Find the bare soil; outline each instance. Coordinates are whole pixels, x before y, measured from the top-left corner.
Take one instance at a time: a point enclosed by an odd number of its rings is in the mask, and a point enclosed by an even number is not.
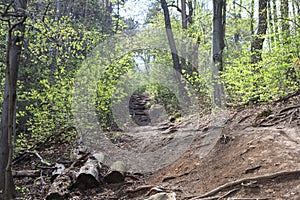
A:
[[[141,128],[133,133],[123,133],[115,142],[120,148],[129,149],[137,149],[145,152],[160,149],[166,142],[166,138],[175,138],[185,132],[194,136],[192,142],[184,152],[168,165],[163,165],[157,170],[143,173],[143,172],[131,170],[128,174],[124,183],[111,185],[104,184],[97,188],[81,191],[75,188],[70,190],[70,199],[146,199],[157,192],[176,193],[176,199],[290,199],[300,199],[300,108],[300,96],[290,99],[289,101],[258,106],[250,106],[243,108],[229,109],[221,115],[213,118],[209,115],[203,117],[196,123],[194,118],[185,119],[172,125],[166,123],[165,126],[176,126],[177,130],[167,132],[161,129],[161,124],[151,129]],[[23,195],[20,199],[44,199],[50,186],[51,169],[43,168],[40,160],[32,156],[14,165],[15,170],[26,169],[42,169],[41,177],[33,178],[15,178],[16,185],[22,189]],[[40,155],[51,163],[63,163],[67,166],[71,164],[69,156],[71,151],[78,143],[70,141],[40,150]],[[216,140],[208,138],[214,134],[218,136]],[[217,188],[214,193],[205,194]],[[169,146],[173,142],[167,142]],[[293,106],[293,108],[284,110]]]

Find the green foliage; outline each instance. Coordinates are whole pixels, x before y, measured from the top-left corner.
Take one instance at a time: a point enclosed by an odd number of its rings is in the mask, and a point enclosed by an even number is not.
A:
[[[28,9],[30,13],[35,13],[34,17],[29,17],[26,22],[26,32],[18,85],[18,111],[17,116],[18,150],[31,147],[38,141],[42,142],[49,136],[55,132],[61,132],[65,129],[74,125],[73,116],[71,112],[73,84],[76,74],[83,66],[87,55],[91,53],[100,57],[104,55],[109,59],[102,61],[93,60],[87,63],[92,74],[102,74],[93,77],[97,79],[96,91],[85,91],[89,93],[96,93],[93,104],[97,111],[97,116],[103,130],[111,130],[117,128],[112,113],[112,103],[120,100],[128,94],[121,85],[135,84],[135,79],[139,87],[135,92],[150,94],[157,104],[162,104],[170,116],[180,117],[180,104],[177,97],[183,96],[178,90],[178,86],[186,87],[187,96],[194,96],[195,90],[206,104],[210,99],[211,89],[211,74],[212,14],[203,4],[198,2],[194,7],[193,23],[189,23],[187,30],[182,31],[180,14],[174,9],[170,9],[173,30],[179,54],[186,53],[193,55],[198,59],[188,58],[193,63],[187,63],[187,67],[182,72],[181,80],[183,84],[179,85],[173,67],[172,58],[170,52],[162,50],[168,44],[159,44],[156,49],[137,50],[136,52],[125,53],[122,45],[106,43],[107,47],[111,51],[103,52],[95,47],[113,33],[128,29],[134,29],[136,25],[133,19],[124,19],[117,15],[111,15],[105,6],[94,0],[88,2],[87,8],[83,1],[74,0],[73,7],[58,14],[54,4],[48,4],[49,8],[45,7],[44,2],[34,1]],[[252,101],[265,102],[271,101],[299,89],[300,75],[299,69],[293,64],[299,60],[300,45],[299,28],[291,27],[290,35],[283,32],[271,33],[265,36],[267,45],[262,52],[262,62],[251,64],[251,23],[256,25],[255,19],[251,19],[250,12],[250,2],[244,2],[244,7],[232,7],[232,1],[229,1],[226,32],[226,47],[224,51],[224,70],[221,75],[226,91],[228,104],[235,105],[244,104]],[[157,7],[160,7],[159,2],[155,2],[147,19],[146,33],[140,35],[141,39],[137,42],[136,47],[142,46],[139,42],[146,46],[163,40],[151,37],[151,31],[158,30],[165,34],[164,23],[164,17]],[[3,96],[4,74],[6,65],[5,61],[7,25],[3,22],[0,27],[0,54],[4,56],[0,57],[1,97]],[[136,66],[135,58],[143,58],[145,67]],[[190,73],[189,67],[196,67],[200,73]],[[185,44],[185,36],[192,39]],[[4,5],[0,4],[0,10],[4,10]],[[297,21],[299,16],[295,16],[292,20]],[[195,46],[196,42],[200,45],[196,50]],[[181,48],[184,43],[184,53]],[[243,14],[237,16],[238,11]],[[277,26],[280,31],[279,20]],[[38,14],[35,9],[40,9]],[[188,82],[193,88],[188,87]]]
[[[74,81],[74,77],[77,71],[81,67],[81,63],[85,57],[86,53],[90,52],[96,44],[106,36],[94,30],[85,30],[84,24],[72,24],[71,18],[63,17],[58,21],[45,17],[44,20],[28,21],[29,25],[27,27],[25,44],[24,65],[25,67],[21,67],[18,85],[19,85],[18,94],[19,103],[17,117],[19,138],[17,142],[19,147],[29,148],[38,141],[43,141],[55,132],[62,132],[67,128],[73,126],[71,109],[72,97],[72,92]],[[27,139],[26,146],[24,146]]]
[[[26,98],[32,102],[36,102],[35,104],[31,104],[26,106],[26,110],[32,117],[27,122],[28,129],[31,133],[31,138],[35,141],[42,141],[50,135],[55,132],[72,126],[71,113],[71,97],[72,97],[70,92],[72,89],[73,84],[72,79],[58,79],[54,85],[50,85],[47,79],[45,79],[40,81],[41,89],[39,92],[32,90],[26,94]]]
[[[120,82],[128,72],[134,68],[134,62],[132,58],[133,53],[129,53],[124,55],[107,66],[103,66],[105,69],[102,74],[100,74],[99,80],[97,85],[97,89],[96,106],[100,123],[103,130],[107,130],[105,131],[116,129],[118,128],[114,121],[112,111],[112,100],[117,98],[122,99],[126,93],[122,93],[122,91],[118,91],[119,96],[114,96],[117,83],[118,84],[123,84]]]
[[[299,89],[299,85],[300,71],[296,69],[293,63],[298,59],[298,56],[295,48],[293,48],[294,44],[286,44],[282,45],[279,45],[271,50],[263,52],[263,59],[260,63],[251,64],[250,59],[249,50],[245,46],[242,52],[235,52],[234,59],[227,58],[227,60],[231,60],[231,62],[225,65],[225,71],[221,74],[226,87],[227,97],[228,104],[238,105],[250,102],[254,100],[260,102],[269,102],[277,99]],[[294,37],[293,41],[299,44],[299,39]]]
[[[152,85],[148,85],[145,91],[145,93],[151,94],[150,95],[156,104],[159,104],[163,106],[169,116],[173,116],[178,115],[176,118],[180,117],[181,110],[179,101],[175,94],[168,88],[160,84],[150,84]]]

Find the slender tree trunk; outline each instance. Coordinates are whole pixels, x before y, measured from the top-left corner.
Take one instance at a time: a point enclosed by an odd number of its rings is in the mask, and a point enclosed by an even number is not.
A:
[[[256,63],[262,60],[261,54],[262,55],[263,44],[265,39],[264,36],[266,34],[267,28],[267,1],[269,0],[259,0],[259,10],[258,29],[256,35],[255,35],[251,44],[251,49],[252,53],[251,58],[251,63]]]
[[[180,62],[180,57],[179,59],[178,51],[176,46],[172,28],[169,11],[168,6],[165,0],[161,0],[161,5],[164,13],[165,25],[167,36],[171,52],[172,59],[173,63],[173,67],[177,73],[174,74],[178,83],[179,93],[181,96],[185,94],[184,86],[181,81],[182,70],[182,66]],[[182,57],[181,61],[185,60],[183,54]]]
[[[293,27],[294,29],[294,25],[298,23],[297,22],[296,18],[297,14],[295,13],[297,13],[295,3],[295,1],[293,0],[291,6],[292,4],[292,13]]]
[[[275,42],[278,42],[279,41],[278,26],[278,18],[277,9],[276,0],[272,0],[272,6],[273,4],[272,9],[273,17],[274,33],[276,34],[275,37]]]
[[[20,56],[22,48],[23,35],[25,28],[24,22],[26,18],[24,17],[22,20],[17,22],[9,27],[7,39],[6,66],[6,71],[5,86],[2,109],[1,129],[0,142],[0,190],[2,193],[0,199],[4,199],[9,200],[13,198],[14,192],[14,186],[12,177],[11,166],[13,151],[13,138],[15,131],[16,97],[17,79],[20,60]],[[27,0],[16,0],[13,5],[15,10],[26,10]],[[15,34],[15,32],[20,32],[23,34]]]
[[[251,0],[251,14],[250,18],[251,16],[250,25],[250,29],[251,35],[254,35],[254,0]]]
[[[269,44],[269,49],[271,49],[273,47],[274,43],[274,28],[272,15],[271,2],[270,0],[268,3],[268,16],[269,28],[269,32],[271,36],[270,35]]]
[[[288,37],[289,37],[290,33],[289,27],[290,29],[288,18],[289,20],[289,4],[288,0],[281,0],[280,13],[281,11],[281,23],[283,34],[283,38],[282,38],[285,42]]]
[[[118,0],[117,3],[117,18],[115,28],[115,32],[116,34],[119,30],[120,15],[120,3],[122,3]]]
[[[181,8],[182,24],[182,29],[186,30],[188,27],[187,12],[186,2],[185,0],[181,0]]]
[[[191,24],[193,24],[193,21],[194,9],[192,0],[188,0],[188,8],[189,12],[188,17],[188,22]]]
[[[188,27],[187,14],[186,6],[186,2],[185,0],[181,0],[181,12],[182,24],[183,40],[181,41],[185,41],[185,37],[186,31]],[[182,42],[181,49],[181,64],[183,69],[186,68],[190,67],[188,66],[187,65],[186,46],[185,42]]]
[[[240,5],[238,10],[236,7],[236,5],[235,0],[233,4],[234,20],[236,21],[240,21],[242,18],[242,14],[241,16],[242,10],[242,6],[241,6],[243,2],[241,1],[243,0],[240,0],[239,5]],[[234,41],[236,45],[238,45],[240,40],[240,30],[236,30],[236,32],[234,34]]]
[[[300,28],[298,25],[300,24],[300,15],[299,17],[300,12],[299,3],[298,4],[297,0],[293,0],[292,2],[293,16],[294,27],[292,28],[296,31],[294,33],[299,36],[299,32]]]
[[[182,69],[181,67],[179,58],[178,53],[175,42],[173,33],[172,28],[169,11],[168,6],[166,0],[161,0],[161,5],[164,13],[165,25],[167,36],[171,52],[173,62],[173,66],[176,71],[181,74],[182,73]]]
[[[56,20],[55,18],[56,21],[60,19],[62,15],[62,4],[61,0],[56,0]]]
[[[85,2],[84,15],[85,21],[86,19],[88,14],[88,10],[89,0],[86,0]]]
[[[182,69],[185,69],[189,77],[193,77],[194,78],[199,76],[198,70],[193,66],[183,64],[185,55],[181,56],[184,58],[180,59],[178,53],[178,52],[174,38],[170,17],[168,6],[166,0],[161,0],[161,5],[163,10],[164,16],[165,25],[168,41],[170,47],[174,70],[177,72],[175,75],[178,82],[179,94],[184,97],[188,97],[187,93],[181,80],[181,77],[184,76]],[[196,91],[200,91],[201,87],[200,83],[196,81],[190,79],[186,79],[194,88]],[[185,15],[183,18],[183,23],[182,27],[185,28],[187,25],[187,19]],[[191,100],[185,99],[187,103]],[[184,47],[185,49],[185,46],[181,46],[181,48]],[[203,99],[202,95],[201,98]],[[185,45],[187,44],[182,44]]]
[[[213,72],[212,76],[214,92],[213,90],[213,105],[218,107],[219,108],[224,108],[225,104],[224,99],[224,90],[223,85],[221,82],[219,75],[222,70],[222,52],[225,46],[224,40],[225,30],[225,24],[226,4],[226,0],[213,0],[213,45],[212,49],[213,53]]]
[[[112,18],[113,6],[112,2],[111,2],[108,0],[106,0],[105,3],[105,26],[108,27],[112,27],[113,22]]]

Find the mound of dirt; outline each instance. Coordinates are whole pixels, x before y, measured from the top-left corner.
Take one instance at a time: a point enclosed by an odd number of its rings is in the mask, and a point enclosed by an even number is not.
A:
[[[216,144],[206,156],[201,156],[203,152],[201,138],[195,138],[194,142],[189,150],[175,162],[168,166],[152,174],[147,184],[152,185],[159,185],[172,190],[176,191],[177,199],[225,199],[229,198],[242,199],[300,199],[300,149],[299,104],[295,104],[292,113],[299,113],[295,116],[289,115],[289,119],[293,118],[293,120],[282,121],[273,125],[265,127],[256,124],[257,120],[261,113],[265,112],[266,108],[250,108],[239,111],[232,111],[231,116],[224,127]],[[286,106],[283,108],[272,108],[272,113],[280,113],[284,109],[292,106]],[[209,127],[203,130],[208,131],[215,127]],[[268,116],[263,116],[266,122],[268,117],[271,119],[270,115]]]

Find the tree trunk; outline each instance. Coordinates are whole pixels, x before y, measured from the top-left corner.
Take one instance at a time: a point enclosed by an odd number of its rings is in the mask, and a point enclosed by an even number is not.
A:
[[[163,10],[164,16],[165,26],[168,40],[170,49],[173,63],[173,67],[176,72],[178,72],[173,75],[175,76],[178,83],[178,86],[177,86],[179,90],[178,94],[183,97],[184,97],[186,102],[190,102],[190,100],[185,89],[185,86],[181,79],[181,77],[185,75],[182,69],[185,69],[190,76],[191,77],[195,76],[195,74],[198,74],[196,69],[195,71],[191,65],[190,69],[186,63],[186,45],[184,42],[184,38],[183,40],[181,48],[181,60],[179,57],[178,52],[175,41],[172,28],[169,11],[168,6],[166,0],[161,0],[161,5]],[[182,23],[183,33],[187,28],[187,22],[186,9],[185,0],[183,0],[181,5],[183,10],[182,13]],[[198,88],[198,85],[194,85],[190,82],[195,88]],[[194,70],[196,73],[194,74],[190,72]],[[187,81],[191,81],[190,80],[187,79]]]
[[[181,0],[181,13],[182,29],[182,33],[183,33],[182,37],[182,41],[185,41],[185,37],[187,28],[188,28],[187,13],[186,1],[185,0]],[[186,43],[184,42],[182,42],[181,47],[181,68],[184,69],[189,69],[189,67],[187,63],[187,54],[186,49],[187,51]]]
[[[112,16],[113,10],[113,6],[112,2],[111,2],[108,0],[106,0],[105,3],[105,27],[112,27],[113,21]],[[111,31],[112,30],[108,29],[109,31],[108,30],[109,34]]]
[[[299,36],[299,32],[300,30],[298,25],[296,24],[300,24],[299,21],[300,23],[300,18],[299,14],[300,14],[299,2],[297,0],[293,0],[292,2],[293,16],[294,29],[298,28],[298,30],[294,32]]]
[[[0,195],[0,199],[12,199],[14,191],[14,186],[12,176],[11,164],[13,151],[13,138],[15,131],[15,125],[16,103],[16,97],[17,79],[21,53],[22,47],[23,36],[25,28],[24,22],[26,18],[24,17],[22,20],[17,22],[9,27],[7,38],[6,66],[6,71],[5,86],[2,109],[1,129],[0,142],[0,190],[3,194]],[[15,10],[26,10],[27,0],[16,0],[13,5]],[[17,32],[21,32],[23,34],[14,34]]]
[[[165,22],[165,26],[167,34],[169,44],[171,52],[173,62],[173,66],[176,71],[181,74],[182,73],[182,69],[181,67],[179,58],[178,53],[175,42],[173,33],[172,28],[169,11],[168,6],[166,0],[161,0],[161,5],[163,10]]]
[[[254,0],[251,0],[251,14],[250,18],[251,16],[250,25],[250,29],[251,35],[254,35],[254,4],[255,4]]]
[[[269,49],[271,49],[273,47],[274,43],[274,27],[272,15],[271,2],[270,0],[268,3],[268,16],[269,28],[269,32],[271,36],[270,35],[269,45]]]
[[[259,0],[259,11],[258,28],[257,32],[251,44],[251,53],[252,51],[251,59],[251,63],[255,64],[262,60],[261,54],[262,55],[263,44],[265,39],[264,36],[266,34],[267,28],[267,1],[269,0]]]
[[[278,28],[278,18],[277,9],[276,0],[272,0],[272,7],[273,19],[274,29],[274,33],[276,33],[275,38],[275,42],[278,42],[279,41]]]
[[[56,0],[56,16],[55,20],[58,21],[62,16],[62,9],[63,11],[62,6],[62,1],[60,0]]]
[[[189,9],[188,19],[187,19],[190,24],[193,24],[193,21],[194,9],[192,0],[188,0],[188,11]]]
[[[289,4],[288,0],[281,0],[280,13],[281,11],[281,23],[283,34],[283,38],[281,38],[285,41],[283,42],[286,42],[286,40],[289,36],[290,35],[289,28],[289,20],[288,22],[289,14]]]
[[[212,76],[213,84],[213,105],[219,108],[223,108],[225,104],[224,103],[224,90],[223,85],[220,81],[219,73],[222,71],[222,52],[225,46],[224,40],[225,26],[226,1],[227,0],[214,0],[213,3],[213,45],[212,49],[213,53],[213,72]]]
[[[242,17],[242,6],[239,6],[239,9],[237,9],[235,5],[237,4],[235,3],[233,3],[234,16],[234,20],[237,21],[241,21]],[[240,30],[241,29],[237,30],[236,31],[234,34],[234,41],[236,45],[239,45],[240,37]],[[243,2],[241,1],[243,0],[240,0],[239,5],[243,5],[242,4]]]

